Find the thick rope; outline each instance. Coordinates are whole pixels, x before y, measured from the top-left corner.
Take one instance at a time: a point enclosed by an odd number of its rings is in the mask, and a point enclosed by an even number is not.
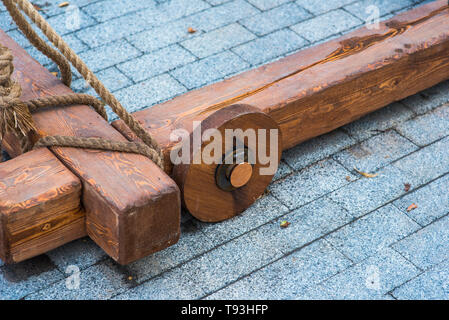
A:
[[[120,103],[104,86],[81,59],[75,53],[54,30],[48,23],[27,0],[2,0],[9,12],[11,16],[19,28],[36,48],[45,54],[55,62],[60,69],[63,78],[68,76],[65,63],[61,63],[61,55],[56,52],[37,35],[22,14],[20,13],[19,8],[40,28],[43,33],[50,41],[62,54],[63,58],[67,59],[78,71],[104,101],[146,145],[151,151],[145,151],[148,157],[163,169],[163,154],[157,143],[145,129],[126,110]],[[31,102],[31,107],[38,107],[44,105],[42,98]],[[104,107],[97,110],[98,105],[90,103],[103,117]],[[62,143],[62,136],[52,140],[46,137],[47,141]],[[100,143],[98,139],[96,141],[92,140],[90,145],[100,147]],[[112,142],[103,140],[105,144],[110,146]],[[72,104],[67,102],[59,101],[64,105]],[[71,140],[73,143],[73,137],[69,137],[67,141]],[[142,150],[142,148],[135,148],[133,150]],[[123,142],[118,144],[123,146]],[[89,148],[88,143],[85,148]],[[124,150],[116,150],[120,151],[128,152]],[[81,145],[81,139],[78,144]],[[61,98],[57,96],[55,99]],[[103,146],[102,150],[106,150]],[[136,152],[141,154],[143,152]]]
[[[23,27],[24,21],[15,18],[17,7],[12,3],[16,3],[23,12],[36,24],[55,47],[59,49],[62,54],[78,71],[102,99],[127,125],[143,142],[151,148],[155,149],[158,154],[160,159],[153,159],[161,168],[163,165],[163,155],[157,143],[151,136],[126,110],[120,103],[104,86],[81,59],[77,55],[64,41],[38,12],[30,2],[26,0],[3,0],[4,4],[9,3],[8,9],[13,6],[16,10],[10,10],[11,15],[19,28]],[[25,21],[26,25],[29,23]],[[36,47],[40,50],[42,48]]]

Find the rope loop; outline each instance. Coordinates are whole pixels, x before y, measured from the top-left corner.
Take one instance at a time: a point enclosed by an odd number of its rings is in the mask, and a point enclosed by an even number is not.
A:
[[[71,71],[70,64],[72,64],[102,99],[104,103],[89,95],[75,94],[42,98],[24,102],[20,101],[21,89],[19,84],[12,83],[11,76],[13,71],[12,56],[9,50],[1,50],[0,59],[0,140],[8,129],[12,129],[24,136],[34,128],[30,111],[43,107],[62,105],[66,106],[78,103],[92,106],[103,118],[107,120],[105,105],[106,103],[144,143],[128,142],[130,143],[116,142],[98,138],[52,137],[45,137],[38,141],[37,146],[58,146],[88,148],[144,154],[164,170],[163,153],[158,144],[153,138],[142,126],[120,103],[113,94],[108,91],[103,84],[72,49],[64,41],[40,14],[28,0],[2,0],[12,18],[22,32],[36,48],[58,65],[60,70],[63,83],[70,87],[71,81]],[[58,51],[45,42],[34,30],[21,11],[37,26]],[[1,90],[1,84],[10,89]]]

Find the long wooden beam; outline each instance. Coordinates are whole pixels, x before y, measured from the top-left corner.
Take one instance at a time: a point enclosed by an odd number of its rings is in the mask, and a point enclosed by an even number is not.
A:
[[[85,222],[85,215],[80,202],[81,190],[81,181],[63,165],[47,148],[29,152],[14,159],[0,164],[0,258],[7,263],[19,262],[46,252],[66,243],[86,235]]]
[[[361,28],[337,39],[306,49],[280,60],[197,90],[189,92],[174,99],[133,114],[155,138],[165,151],[167,160],[176,142],[170,141],[170,134],[174,129],[183,128],[192,132],[192,122],[204,120],[216,111],[237,103],[250,105],[272,117],[281,128],[283,149],[292,147],[306,140],[333,130],[393,102],[414,94],[449,78],[449,12],[447,0],[439,0],[400,14],[380,24],[378,29]],[[119,120],[112,124],[132,141],[136,138]],[[171,172],[171,164],[167,162],[169,175]]]
[[[178,141],[170,141],[170,133],[179,128],[186,129],[192,138],[194,121],[201,121],[206,124],[222,119],[220,130],[226,130],[228,125],[232,126],[232,117],[244,117],[235,113],[231,107],[238,105],[250,106],[272,118],[280,129],[283,148],[288,148],[307,140],[335,129],[389,104],[421,91],[449,78],[449,9],[447,0],[439,0],[398,15],[380,24],[378,29],[363,27],[340,38],[309,48],[278,61],[241,74],[221,82],[185,94],[165,103],[134,113],[136,117],[163,148],[167,162],[171,151],[179,146]],[[181,188],[183,204],[197,218],[204,221],[219,221],[241,212],[258,197],[268,183],[266,178],[254,172],[245,186],[226,190],[219,185],[221,166],[204,164],[176,165],[166,162],[166,168]],[[112,124],[131,140],[137,139],[119,120]],[[206,148],[207,141],[198,149],[191,149],[192,154],[200,152]],[[263,124],[254,122],[253,129]],[[234,170],[231,166],[223,171]]]
[[[114,259],[120,263],[125,264],[178,242],[180,231],[180,199],[178,187],[156,164],[143,156],[132,154],[86,150],[71,148],[51,148],[52,152],[82,181],[82,200],[86,213],[86,227],[88,235]],[[112,140],[127,141],[124,137],[88,106],[77,105],[68,107],[47,109],[36,112],[33,116],[39,135],[65,135],[83,137],[99,137]],[[15,71],[14,76],[23,88],[22,100],[26,100],[43,96],[68,94],[72,92],[29,55],[0,29],[0,42],[12,51],[14,58]],[[9,136],[7,140],[8,152],[18,154],[13,137]]]

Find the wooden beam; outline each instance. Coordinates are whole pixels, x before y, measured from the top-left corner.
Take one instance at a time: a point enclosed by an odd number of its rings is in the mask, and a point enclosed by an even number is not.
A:
[[[174,244],[178,241],[180,232],[180,198],[178,186],[156,165],[144,156],[132,154],[86,150],[73,148],[51,148],[54,154],[74,173],[79,177],[83,185],[82,200],[86,213],[86,227],[88,235],[114,259],[120,263],[126,264]],[[41,110],[32,115],[40,135],[65,135],[83,137],[98,137],[120,141],[127,141],[124,137],[88,106],[74,105],[74,106]],[[21,83],[23,90],[22,100],[26,100],[43,96],[68,94],[72,92],[29,55],[0,29],[0,42],[13,52],[15,70],[14,77]],[[8,144],[14,149],[14,143],[10,137]]]
[[[271,116],[279,125],[282,135],[282,146],[286,149],[317,136],[331,131],[393,102],[414,94],[449,78],[449,18],[448,1],[440,0],[400,14],[380,24],[378,29],[361,28],[342,37],[304,50],[275,62],[259,67],[226,80],[185,94],[166,102],[133,114],[155,138],[164,150],[168,160],[170,151],[177,143],[169,140],[170,134],[175,128],[183,128],[192,133],[192,122],[204,120],[216,111],[237,103],[250,105]],[[136,138],[119,120],[112,124],[132,141]],[[167,173],[171,173],[171,164],[167,162],[168,168]]]
[[[63,165],[47,148],[29,152],[14,159],[0,164],[0,258],[7,263],[19,262],[46,252],[66,243],[86,235],[85,224],[85,216],[80,203],[81,189],[81,181]]]

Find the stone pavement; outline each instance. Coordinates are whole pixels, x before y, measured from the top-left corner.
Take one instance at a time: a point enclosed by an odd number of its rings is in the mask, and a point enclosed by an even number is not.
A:
[[[177,245],[127,266],[118,266],[89,239],[78,240],[46,254],[17,265],[7,266],[0,261],[0,299],[332,299],[449,299],[449,105],[449,81],[430,89],[380,110],[344,127],[284,152],[281,166],[266,195],[240,216],[225,222],[214,224],[201,223],[184,212],[182,222],[182,237]],[[130,111],[135,111],[279,58],[311,45],[321,42],[363,25],[368,14],[366,8],[374,3],[383,18],[418,5],[424,1],[404,0],[296,0],[160,0],[156,1],[116,0],[86,0],[70,1],[78,7],[58,8],[59,0],[35,0],[47,18]],[[44,65],[54,72],[56,67],[29,45],[0,6],[0,26]],[[79,92],[91,92],[82,79],[74,81],[74,89]],[[378,174],[375,178],[364,178],[354,168]],[[292,224],[283,230],[280,226],[282,220]],[[419,207],[407,213],[412,202]],[[197,31],[191,34],[186,31],[190,27]]]

